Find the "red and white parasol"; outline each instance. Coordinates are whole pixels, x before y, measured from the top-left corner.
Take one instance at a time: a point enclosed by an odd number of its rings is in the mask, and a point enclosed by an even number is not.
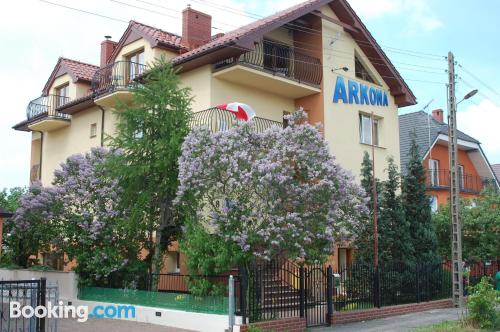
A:
[[[235,114],[237,119],[240,120],[244,121],[248,121],[255,117],[255,111],[248,105],[243,103],[237,102],[231,102],[233,103],[222,104],[215,106],[218,108],[224,110],[226,110]]]

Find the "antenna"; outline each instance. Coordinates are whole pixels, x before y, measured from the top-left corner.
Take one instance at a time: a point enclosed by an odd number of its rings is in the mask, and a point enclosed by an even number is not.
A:
[[[427,114],[427,120],[428,138],[429,163],[432,158],[431,145],[431,131],[430,120],[431,114],[428,113],[427,112],[427,110],[434,101],[434,99],[432,99],[419,111],[423,111],[426,112]]]

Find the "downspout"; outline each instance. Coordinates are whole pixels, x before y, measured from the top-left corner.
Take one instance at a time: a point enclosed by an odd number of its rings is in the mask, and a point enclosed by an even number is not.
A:
[[[39,166],[39,170],[38,179],[41,183],[42,165],[43,149],[43,145],[44,133],[41,131],[32,130],[35,132],[39,132],[41,136],[40,141],[40,149]]]
[[[104,145],[104,128],[105,114],[105,110],[102,106],[98,105],[97,105],[101,111],[102,116],[101,117],[101,131],[100,146],[103,147]]]

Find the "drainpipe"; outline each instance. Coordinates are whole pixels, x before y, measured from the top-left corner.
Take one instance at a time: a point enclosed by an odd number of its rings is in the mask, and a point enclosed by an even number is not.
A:
[[[43,149],[43,145],[44,133],[41,131],[32,130],[35,132],[39,132],[41,136],[40,143],[40,149],[39,166],[39,172],[38,179],[41,183],[42,165]]]
[[[97,105],[98,107],[101,111],[102,116],[101,117],[101,131],[100,146],[103,147],[104,145],[104,128],[105,114],[105,110],[102,106],[98,105]]]

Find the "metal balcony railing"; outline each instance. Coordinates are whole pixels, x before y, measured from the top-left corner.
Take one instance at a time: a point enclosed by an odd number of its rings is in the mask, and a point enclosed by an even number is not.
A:
[[[54,95],[48,95],[46,96],[42,96],[35,99],[30,102],[27,107],[27,119],[32,120],[38,118],[49,116],[64,119],[70,119],[70,115],[58,112],[57,113],[57,108],[62,106],[71,100],[69,97]]]
[[[240,64],[259,69],[273,74],[291,79],[300,83],[305,83],[319,88],[322,78],[322,65],[320,59],[298,52],[291,46],[265,40],[256,45],[254,50],[244,53],[238,57],[234,57],[222,60],[214,64],[214,70],[217,70]]]
[[[223,131],[227,130],[234,126],[237,122],[235,114],[229,111],[220,109],[216,107],[197,112],[195,112],[192,118],[191,126],[193,127],[203,126],[207,126],[212,132],[216,132]],[[275,126],[282,127],[283,123],[281,122],[259,117],[255,117],[253,120],[255,124],[257,132],[262,132],[270,127]]]
[[[432,169],[427,171],[426,181],[428,189],[449,189],[451,184],[450,177],[450,171],[446,169]],[[475,193],[479,193],[482,191],[486,184],[490,183],[490,179],[480,177],[475,175],[469,174],[459,174],[458,182],[459,182],[460,191],[464,192]]]
[[[127,89],[137,84],[139,79],[144,73],[146,69],[146,65],[129,61],[117,61],[102,68],[96,71],[92,79],[91,85],[93,92],[101,92],[110,91],[121,89]]]

